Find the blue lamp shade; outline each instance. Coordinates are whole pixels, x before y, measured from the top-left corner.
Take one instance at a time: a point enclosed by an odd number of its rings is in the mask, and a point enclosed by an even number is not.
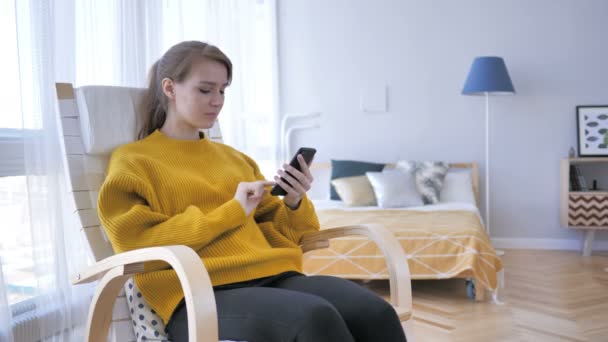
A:
[[[503,94],[513,94],[515,91],[504,61],[501,57],[495,57],[485,56],[476,58],[473,62],[464,86],[462,92],[465,95],[482,95],[486,93]]]

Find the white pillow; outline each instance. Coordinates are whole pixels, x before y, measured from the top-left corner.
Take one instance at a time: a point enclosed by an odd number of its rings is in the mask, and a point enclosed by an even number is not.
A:
[[[440,199],[439,203],[458,202],[476,205],[475,197],[473,189],[472,173],[470,169],[456,169],[450,168],[446,174],[440,194]]]
[[[382,208],[390,208],[414,206],[424,205],[422,199],[416,188],[416,185],[412,174],[393,169],[389,169],[381,172],[367,172],[366,174],[374,190],[378,206]]]
[[[75,95],[78,107],[85,151],[92,155],[108,155],[118,146],[135,141],[137,137],[136,119],[137,105],[145,89],[109,86],[83,86],[75,90]]]

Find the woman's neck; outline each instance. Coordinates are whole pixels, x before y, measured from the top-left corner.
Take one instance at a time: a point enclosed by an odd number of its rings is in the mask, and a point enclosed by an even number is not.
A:
[[[201,138],[199,133],[199,129],[186,125],[180,125],[175,122],[167,119],[163,125],[160,129],[161,132],[167,136],[179,140],[198,140]]]

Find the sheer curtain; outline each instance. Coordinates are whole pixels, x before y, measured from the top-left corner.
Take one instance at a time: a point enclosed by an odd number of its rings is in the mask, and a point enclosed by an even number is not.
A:
[[[66,41],[58,43],[57,56],[61,56],[61,64],[66,62],[74,68],[69,73],[59,74],[58,78],[71,82],[77,86],[84,85],[107,85],[141,87],[146,86],[147,70],[162,54],[162,1],[134,0],[130,1],[112,0],[105,1],[89,0],[78,0],[73,3],[65,0],[59,0],[57,7],[74,6],[74,17],[72,21],[58,24],[63,31],[73,35],[67,36],[74,40],[73,45]]]
[[[267,177],[274,175],[278,150],[278,70],[276,36],[276,0],[140,0],[128,1],[112,0],[108,1],[80,0],[75,2],[76,19],[73,28],[75,43],[74,79],[64,78],[78,85],[99,84],[145,87],[148,68],[172,45],[185,40],[202,40],[218,46],[229,56],[234,66],[233,84],[227,89],[226,103],[220,118],[222,132],[226,143],[246,153],[258,161]],[[70,60],[70,56],[63,56],[60,61]]]
[[[271,177],[275,174],[277,165],[276,160],[279,152],[277,143],[279,110],[278,101],[278,64],[276,18],[276,2],[267,0],[249,1],[224,0],[207,2],[207,21],[208,36],[226,51],[235,66],[233,83],[227,91],[227,103],[220,118],[226,142],[255,158],[266,177]]]
[[[12,327],[12,314],[9,305],[7,297],[7,293],[6,284],[4,279],[4,275],[2,259],[0,254],[0,341],[13,342]]]
[[[88,248],[76,225],[72,224],[63,167],[60,140],[57,128],[56,100],[54,89],[54,58],[52,2],[48,1],[15,1],[15,11],[19,68],[19,81],[17,85],[21,96],[21,113],[11,113],[11,115],[20,115],[22,120],[21,139],[23,149],[27,204],[31,241],[30,252],[33,265],[30,269],[34,279],[33,298],[17,307],[5,308],[3,297],[0,316],[12,316],[13,323],[17,323],[21,332],[15,331],[13,338],[7,333],[3,333],[5,340],[23,341],[26,335],[33,340],[54,341],[83,341],[82,329],[88,310],[91,294],[91,286],[73,287],[70,283],[70,278],[91,260]]]
[[[29,253],[33,262],[32,272],[35,280],[33,299],[12,306],[8,305],[6,284],[0,266],[0,341],[82,341],[93,286],[71,286],[69,278],[92,261],[88,245],[73,219],[73,203],[68,195],[61,154],[60,138],[57,131],[54,82],[70,82],[76,85],[99,84],[142,87],[146,85],[147,69],[171,46],[183,40],[203,40],[218,46],[230,57],[234,65],[234,80],[227,92],[226,105],[220,117],[223,134],[226,142],[257,160],[266,176],[272,176],[277,165],[278,77],[276,37],[276,0],[134,0],[130,1],[112,0],[14,0],[19,57],[19,82],[15,85],[21,92],[21,116],[23,125],[21,140],[25,165],[25,183],[31,242]],[[27,326],[29,338],[25,340],[11,332],[11,326]]]

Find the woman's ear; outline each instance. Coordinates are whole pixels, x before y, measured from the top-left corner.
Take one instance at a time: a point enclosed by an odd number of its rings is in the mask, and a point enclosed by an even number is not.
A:
[[[162,79],[161,84],[162,90],[165,96],[172,100],[176,99],[175,98],[175,85],[173,80],[167,77]]]

